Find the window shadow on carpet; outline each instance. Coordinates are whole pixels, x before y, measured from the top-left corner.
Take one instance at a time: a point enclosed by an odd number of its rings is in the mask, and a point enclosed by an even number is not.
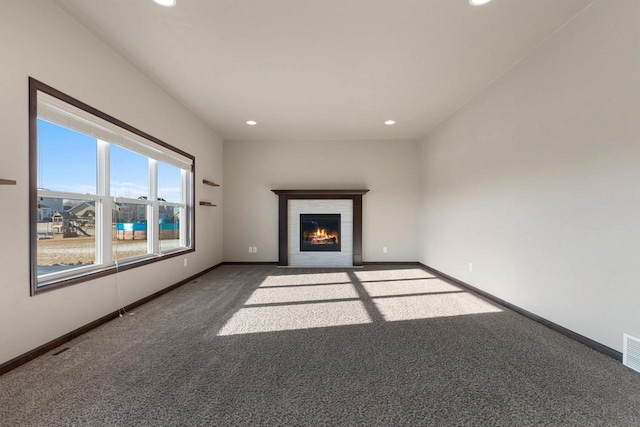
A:
[[[276,270],[277,274],[268,274],[238,310],[234,312],[217,334],[221,336],[241,334],[353,325],[502,312],[501,308],[459,287],[444,281],[419,268],[388,269],[353,271],[330,271],[314,270],[303,272],[299,270],[289,273]]]

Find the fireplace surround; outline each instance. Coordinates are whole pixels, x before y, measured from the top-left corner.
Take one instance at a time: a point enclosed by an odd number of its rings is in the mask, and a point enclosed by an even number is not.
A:
[[[289,200],[295,200],[325,201],[334,200],[348,200],[352,201],[352,218],[348,218],[353,227],[352,246],[352,266],[362,266],[362,196],[370,190],[366,189],[358,189],[356,190],[272,190],[279,198],[279,230],[278,234],[279,248],[279,258],[278,263],[281,267],[290,265],[289,254],[289,235],[290,231],[289,216]],[[342,235],[340,241],[344,238],[351,237]]]

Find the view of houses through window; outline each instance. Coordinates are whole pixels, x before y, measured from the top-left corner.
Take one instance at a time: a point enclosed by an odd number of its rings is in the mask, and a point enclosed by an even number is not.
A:
[[[62,278],[124,263],[132,263],[190,247],[191,232],[188,215],[190,206],[188,185],[192,184],[191,170],[136,152],[134,143],[127,147],[103,139],[77,130],[78,126],[66,126],[39,115],[37,119],[37,185],[36,270],[39,284],[48,284]]]

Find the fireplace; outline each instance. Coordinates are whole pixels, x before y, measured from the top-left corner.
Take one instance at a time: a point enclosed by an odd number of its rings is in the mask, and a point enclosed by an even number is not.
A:
[[[341,214],[300,214],[300,251],[330,251],[341,252]]]
[[[305,267],[316,266],[323,267],[362,266],[362,197],[370,190],[366,189],[348,190],[344,189],[332,190],[324,190],[274,189],[273,192],[278,195],[278,265],[283,266],[300,266]],[[339,241],[340,251],[300,251],[300,215],[309,213],[326,214],[340,213],[341,217]]]

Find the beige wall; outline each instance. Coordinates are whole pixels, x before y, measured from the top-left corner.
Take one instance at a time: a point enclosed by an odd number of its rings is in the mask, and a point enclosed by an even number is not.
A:
[[[258,142],[224,141],[225,183],[224,205],[225,227],[224,261],[278,261],[278,198],[271,189],[353,189],[366,188],[372,190],[363,196],[363,258],[364,262],[387,261],[416,261],[418,257],[419,153],[417,142],[334,141],[304,142],[295,141],[287,142],[262,141]],[[248,246],[258,246],[258,253],[248,253]],[[388,253],[383,253],[383,246],[388,246]]]
[[[183,267],[183,257],[175,258],[89,282],[29,297],[28,200],[28,76],[33,77],[121,120],[196,156],[197,183],[204,177],[222,182],[222,143],[214,133],[138,72],[49,2],[44,0],[11,0],[3,2],[0,17],[0,56],[2,63],[0,70],[0,102],[1,132],[0,178],[17,179],[18,186],[0,186],[0,224],[3,224],[0,254],[0,364],[118,309],[117,286],[120,290],[122,304],[130,303],[222,261],[222,213],[220,209],[203,208],[197,209],[197,251],[188,255],[188,267]],[[222,188],[206,194],[206,199],[218,203],[222,201]],[[207,191],[198,184],[196,198]]]
[[[640,337],[638,266],[640,262],[640,3],[636,0],[598,0],[428,136],[422,144],[421,261],[532,312],[615,349],[621,352],[623,331]],[[472,261],[473,273],[467,267]]]

